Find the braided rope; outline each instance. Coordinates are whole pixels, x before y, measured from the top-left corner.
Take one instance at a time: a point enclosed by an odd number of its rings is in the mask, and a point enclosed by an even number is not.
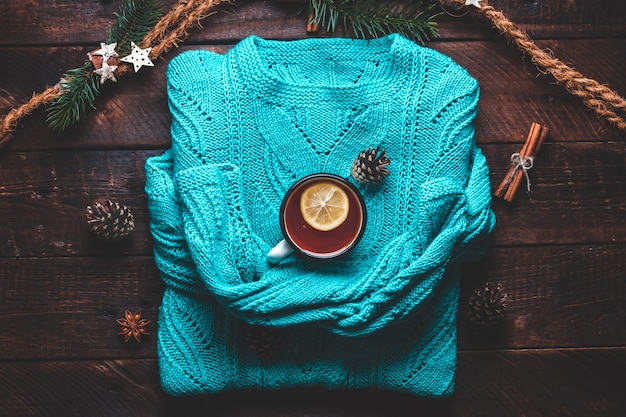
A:
[[[180,4],[171,11],[162,19],[157,24],[146,36],[142,42],[147,46],[152,44],[157,40],[162,40],[152,48],[151,55],[157,57],[165,53],[188,37],[191,28],[205,18],[213,14],[210,10],[221,3],[230,3],[230,0],[189,0]]]
[[[617,111],[626,112],[626,100],[614,91],[592,79],[588,78],[553,56],[547,51],[541,49],[532,41],[528,35],[505,17],[502,13],[497,11],[491,6],[483,6],[478,10],[485,15],[499,32],[508,39],[512,41],[522,50],[529,54],[533,63],[543,72],[550,74],[558,84],[562,85],[571,93],[580,98],[587,107],[595,111],[597,115],[604,118],[615,125],[619,129],[626,132],[626,120]]]
[[[0,124],[0,149],[11,140],[13,135],[9,134],[16,129],[18,121],[29,114],[37,108],[52,101],[61,95],[61,90],[55,87],[50,87],[41,93],[34,95],[29,101],[22,105],[11,110],[2,120]]]
[[[230,0],[188,0],[181,2],[160,19],[155,26],[144,38],[141,42],[141,47],[145,47],[157,42],[150,51],[150,58],[157,58],[176,46],[187,37],[192,26],[199,23],[199,21],[212,14],[209,10],[221,3],[228,3]],[[10,111],[0,122],[0,149],[6,145],[12,138],[11,132],[15,130],[19,121],[36,109],[51,102],[62,95],[63,91],[59,87],[55,86],[33,96],[29,101]],[[130,72],[130,66],[124,66],[115,75],[123,75]]]

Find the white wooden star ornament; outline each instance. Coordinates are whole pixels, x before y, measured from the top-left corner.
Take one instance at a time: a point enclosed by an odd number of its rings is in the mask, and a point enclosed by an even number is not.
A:
[[[115,70],[119,67],[116,65],[109,65],[105,62],[103,60],[102,67],[100,68],[95,70],[95,73],[99,75],[100,77],[100,84],[104,84],[104,82],[108,80],[112,80],[113,82],[117,82],[117,80],[114,75]]]
[[[93,52],[93,55],[99,55],[103,56],[103,61],[107,61],[109,57],[117,57],[119,56],[115,50],[116,46],[117,48],[117,43],[106,44],[101,42],[100,45],[101,48],[98,50]]]
[[[134,70],[136,74],[142,66],[154,66],[153,62],[149,59],[149,53],[152,48],[150,47],[143,49],[139,48],[134,42],[131,42],[132,50],[131,54],[126,56],[121,59],[121,61],[133,64]]]
[[[482,6],[478,3],[482,0],[465,0],[465,5],[468,6],[474,6],[480,9]]]

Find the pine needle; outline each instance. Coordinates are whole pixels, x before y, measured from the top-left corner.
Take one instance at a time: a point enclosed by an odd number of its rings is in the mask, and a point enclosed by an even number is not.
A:
[[[114,14],[117,18],[116,23],[110,27],[107,37],[107,44],[117,42],[116,52],[121,56],[128,55],[131,51],[131,47],[130,42],[139,43],[145,36],[156,24],[160,19],[162,6],[160,1],[156,0],[128,0],[120,6],[119,12]]]
[[[70,70],[65,75],[61,82],[62,93],[57,99],[52,102],[47,110],[47,121],[48,127],[58,132],[60,132],[73,125],[79,122],[86,109],[86,104],[95,109],[94,102],[99,93],[99,83],[97,75],[93,71],[93,66],[91,62],[87,61],[82,67]]]
[[[312,22],[322,25],[327,31],[332,33],[337,31],[341,23],[342,30],[351,32],[356,38],[375,38],[393,33],[398,33],[404,36],[415,40],[423,44],[433,38],[438,36],[438,26],[435,19],[442,14],[436,11],[434,2],[425,5],[423,0],[409,0],[401,4],[387,0],[311,0],[313,15]]]

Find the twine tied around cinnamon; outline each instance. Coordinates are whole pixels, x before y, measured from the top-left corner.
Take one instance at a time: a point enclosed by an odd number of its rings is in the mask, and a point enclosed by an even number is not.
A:
[[[518,152],[511,154],[511,162],[516,170],[521,169],[525,175],[527,187],[527,191],[530,192],[531,187],[530,186],[530,181],[528,173],[528,170],[532,169],[534,164],[534,160],[533,156],[523,156]]]
[[[530,192],[531,188],[528,171],[533,168],[535,157],[550,131],[547,126],[536,123],[532,123],[528,136],[521,150],[511,155],[511,166],[505,177],[500,184],[494,193],[495,196],[503,199],[508,202],[511,202],[520,186],[523,178],[525,178],[527,191]]]

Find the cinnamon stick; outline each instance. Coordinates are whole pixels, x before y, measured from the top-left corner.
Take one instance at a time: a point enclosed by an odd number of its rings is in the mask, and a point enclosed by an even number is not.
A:
[[[530,133],[525,147],[521,150],[520,155],[522,161],[526,158],[531,157],[536,154],[536,148],[540,138],[542,129],[541,125],[537,123],[532,123]],[[504,200],[511,202],[513,199],[524,177],[524,170],[519,166],[515,173],[513,180],[509,186],[504,196]]]
[[[514,198],[517,191],[522,182],[523,178],[526,174],[524,169],[520,164],[527,158],[534,157],[538,152],[541,146],[549,134],[549,130],[547,126],[536,123],[532,123],[529,133],[523,146],[519,153],[520,154],[521,162],[511,166],[507,174],[494,193],[495,197],[503,198],[506,202],[511,202]]]
[[[541,130],[539,134],[539,137],[533,149],[531,154],[528,156],[533,156],[533,157],[537,155],[541,147],[549,134],[550,130],[546,125],[542,125]]]
[[[503,198],[514,178],[516,173],[519,168],[513,164],[509,169],[506,175],[495,192],[494,195],[500,198]],[[522,154],[528,151],[528,147],[537,128],[540,125],[536,123],[532,123],[531,127],[525,142],[520,152]]]
[[[317,33],[319,30],[319,22],[315,21],[314,20],[314,11],[311,6],[309,13],[307,22],[306,31],[308,33]]]

